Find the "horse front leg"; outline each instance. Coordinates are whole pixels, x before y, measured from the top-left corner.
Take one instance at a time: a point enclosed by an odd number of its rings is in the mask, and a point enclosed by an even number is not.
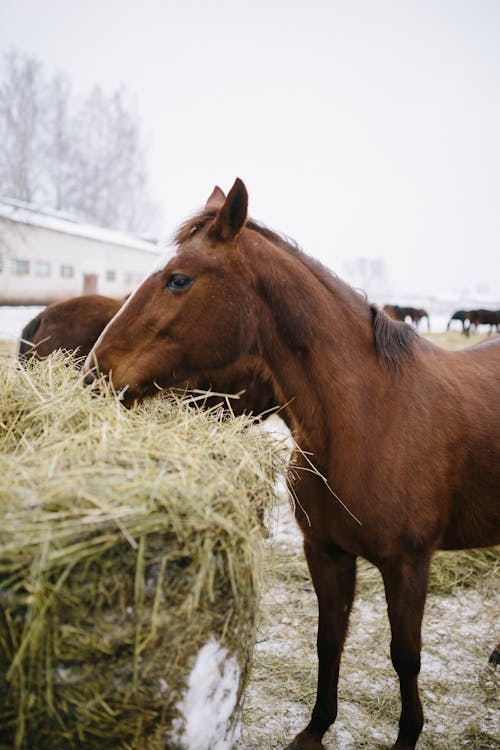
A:
[[[318,548],[305,541],[304,549],[313,584],[317,595],[319,610],[317,639],[318,667],[317,698],[310,721],[306,728],[299,734],[286,750],[324,750],[321,740],[324,734],[334,721],[337,713],[337,690],[340,661],[354,595],[356,572],[356,557],[336,547]]]
[[[393,666],[399,678],[401,699],[401,711],[398,736],[392,750],[414,750],[423,725],[423,712],[418,689],[418,680],[421,658],[421,628],[427,590],[430,555],[414,556],[389,561],[379,566],[383,577],[392,636],[391,643],[391,658]]]

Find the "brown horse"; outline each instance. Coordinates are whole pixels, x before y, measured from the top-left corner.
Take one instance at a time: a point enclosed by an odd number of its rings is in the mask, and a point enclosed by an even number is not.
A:
[[[489,333],[490,335],[495,327],[497,332],[500,330],[500,311],[484,309],[474,309],[466,312],[466,318],[469,322],[469,325],[465,330],[468,337],[473,326],[476,333],[478,325],[490,325]]]
[[[420,320],[427,317],[427,329],[430,330],[430,320],[428,312],[424,309],[407,306],[393,305],[385,305],[383,308],[384,312],[392,318],[401,322],[405,322],[408,317],[418,330]]]
[[[457,320],[461,323],[462,327],[462,332],[466,334],[466,321],[468,320],[467,315],[468,314],[467,310],[461,309],[455,311],[451,316],[447,324],[446,330],[449,331],[452,321]]]
[[[406,317],[405,312],[406,308],[404,308],[398,305],[387,304],[383,306],[383,310],[388,316],[397,321],[404,322]]]
[[[426,309],[420,308],[410,308],[411,311],[410,314],[412,321],[418,330],[420,322],[423,318],[427,318],[427,330],[430,331],[430,318],[428,313]]]
[[[83,295],[49,305],[25,326],[21,334],[17,356],[23,363],[33,357],[44,358],[59,349],[75,354],[74,365],[80,366],[105,327],[122,306],[123,301],[100,295]],[[222,369],[207,376],[201,375],[182,384],[177,391],[185,392],[189,390],[194,402],[206,408],[214,407],[221,404],[236,416],[246,413],[268,416],[276,412],[278,407],[269,375],[265,376],[249,365],[226,371]],[[286,422],[288,418],[285,409],[280,409],[279,414]]]
[[[25,361],[33,357],[44,358],[59,349],[76,354],[75,364],[82,363],[105,326],[121,307],[124,301],[100,295],[82,295],[71,299],[50,304],[24,327],[21,334],[18,351],[18,355],[21,361]]]
[[[94,363],[120,388],[129,387],[136,396],[148,393],[154,382],[170,387],[196,374],[251,361],[272,374],[275,391],[288,408],[300,451],[296,458],[300,467],[292,484],[296,518],[303,532],[305,553],[319,603],[317,700],[309,723],[288,748],[322,750],[322,737],[336,717],[339,665],[354,594],[357,556],[364,556],[379,568],[383,577],[392,633],[391,658],[400,682],[402,708],[395,750],[414,750],[424,721],[417,683],[420,668],[421,630],[430,559],[434,550],[489,546],[500,542],[500,402],[498,392],[500,341],[448,352],[419,337],[412,327],[393,321],[295,245],[247,218],[247,190],[238,178],[227,197],[216,187],[202,212],[182,226],[177,236],[178,252],[163,269],[146,279],[101,335],[86,363],[87,380],[91,382]]]

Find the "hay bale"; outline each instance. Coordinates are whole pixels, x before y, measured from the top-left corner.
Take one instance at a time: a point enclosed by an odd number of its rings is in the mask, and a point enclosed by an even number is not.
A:
[[[239,704],[248,676],[254,641],[263,511],[274,497],[275,478],[285,468],[285,451],[246,417],[226,420],[219,409],[206,413],[161,397],[128,412],[103,383],[98,396],[82,385],[81,376],[58,355],[25,370],[9,368],[0,373],[0,612],[0,741],[10,748],[36,750],[76,748],[223,750],[230,747],[238,732]],[[193,712],[193,705],[204,708],[205,713]]]

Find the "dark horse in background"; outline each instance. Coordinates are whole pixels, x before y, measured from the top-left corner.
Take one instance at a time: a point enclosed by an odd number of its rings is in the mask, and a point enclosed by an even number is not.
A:
[[[405,322],[409,318],[418,330],[420,322],[423,318],[427,318],[427,330],[430,330],[430,320],[428,312],[422,308],[417,308],[409,306],[391,305],[385,305],[383,309],[390,317],[401,322]]]
[[[467,310],[461,309],[455,311],[450,318],[447,324],[446,330],[449,331],[452,321],[456,320],[461,322],[462,326],[462,332],[466,333],[465,332],[466,328],[467,314]]]
[[[291,486],[295,515],[304,535],[304,549],[320,607],[317,640],[319,667],[316,702],[310,721],[288,749],[321,750],[323,735],[336,717],[339,665],[354,595],[357,557],[361,555],[376,565],[383,575],[391,630],[391,659],[400,681],[401,707],[399,733],[392,750],[414,750],[424,722],[418,687],[422,622],[431,556],[435,550],[490,546],[500,542],[500,397],[499,393],[500,339],[458,351],[447,351],[418,336],[413,328],[390,319],[327,269],[280,236],[247,218],[247,190],[238,178],[227,197],[216,187],[202,212],[184,224],[177,234],[177,253],[163,269],[145,280],[106,328],[88,358],[84,371],[90,384],[96,368],[111,375],[116,388],[126,388],[138,399],[153,391],[155,382],[168,388],[199,374],[250,363],[271,376],[278,399],[286,404],[299,450]]]
[[[477,309],[469,310],[461,309],[454,312],[447,324],[447,332],[453,320],[459,320],[462,324],[462,332],[469,337],[471,330],[477,331],[477,325],[490,325],[489,333],[492,334],[494,327],[498,333],[500,330],[500,310]]]
[[[473,309],[466,312],[466,318],[469,324],[466,328],[466,334],[469,335],[472,327],[476,333],[478,325],[490,325],[489,334],[491,334],[495,328],[497,332],[500,330],[500,311],[484,309]]]
[[[18,356],[21,362],[27,362],[32,358],[43,359],[59,349],[74,355],[72,362],[77,368],[81,366],[101,333],[125,301],[99,295],[81,295],[67,300],[50,304],[23,328],[18,347]],[[194,402],[206,408],[213,407],[220,404],[236,416],[247,413],[265,417],[277,412],[278,406],[269,376],[265,377],[253,367],[242,365],[227,373],[222,369],[206,377],[202,375],[183,384],[175,391],[189,391]],[[287,422],[286,408],[281,408],[278,414]]]

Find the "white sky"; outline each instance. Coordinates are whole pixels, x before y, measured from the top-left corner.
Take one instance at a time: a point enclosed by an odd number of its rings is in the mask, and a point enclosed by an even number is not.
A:
[[[489,291],[490,296],[500,300],[500,2],[493,0],[248,0],[0,0],[0,54],[14,47],[43,61],[47,75],[63,70],[72,82],[74,92],[85,95],[96,82],[109,93],[123,83],[134,97],[150,149],[150,168],[154,197],[161,203],[167,234],[203,203],[216,183],[227,191],[237,175],[249,188],[251,216],[296,239],[304,248],[347,279],[346,263],[360,256],[385,258],[391,290],[401,294]]]

